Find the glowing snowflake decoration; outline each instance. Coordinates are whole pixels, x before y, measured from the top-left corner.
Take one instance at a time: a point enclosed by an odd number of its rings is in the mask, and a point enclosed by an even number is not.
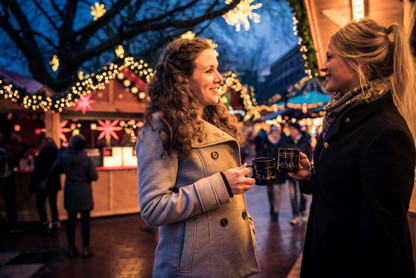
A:
[[[93,110],[91,106],[91,104],[95,102],[95,100],[91,99],[92,94],[89,94],[85,96],[81,96],[80,99],[76,99],[75,101],[76,105],[75,110],[77,111],[81,109],[82,113],[85,114],[87,110]]]
[[[66,121],[61,122],[59,126],[59,138],[65,142],[67,142],[67,137],[66,139],[65,133],[71,132],[72,131],[71,128],[67,128],[65,127],[68,122],[68,121],[64,120]]]
[[[91,6],[91,12],[90,14],[94,16],[94,21],[95,21],[99,18],[103,16],[106,12],[105,5],[103,4],[99,4],[97,1],[94,6]]]
[[[242,0],[235,8],[227,13],[223,16],[227,24],[231,25],[236,27],[236,32],[240,31],[240,26],[243,25],[245,26],[245,30],[248,31],[250,27],[250,23],[248,19],[252,19],[256,23],[260,22],[260,15],[253,12],[253,10],[261,8],[263,4],[259,3],[254,5],[250,4],[255,0]],[[228,5],[233,1],[227,0],[224,2]]]
[[[115,131],[122,130],[123,128],[119,126],[115,126],[117,125],[119,121],[117,120],[116,120],[112,122],[108,120],[105,120],[105,122],[98,120],[98,123],[101,125],[95,129],[102,131],[101,132],[98,137],[98,140],[102,139],[104,136],[106,140],[109,143],[112,137],[118,140],[119,140],[119,138],[116,133]]]
[[[195,39],[195,34],[191,31],[187,31],[187,32],[181,35],[182,40],[183,39],[187,39],[192,40],[194,37]]]
[[[79,71],[78,74],[78,78],[79,80],[83,80],[84,78],[84,73],[81,71]]]
[[[115,49],[115,53],[117,57],[121,58],[125,57],[124,56],[125,51],[122,45],[120,45]]]
[[[52,67],[53,72],[54,71],[58,71],[57,70],[59,67],[59,57],[58,59],[57,55],[54,55],[51,61],[49,61],[49,63]]]

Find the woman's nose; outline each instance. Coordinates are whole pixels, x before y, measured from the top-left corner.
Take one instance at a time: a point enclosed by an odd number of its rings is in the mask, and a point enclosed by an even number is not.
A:
[[[214,82],[219,83],[221,83],[223,80],[223,78],[220,73],[217,72],[216,77],[214,81]]]

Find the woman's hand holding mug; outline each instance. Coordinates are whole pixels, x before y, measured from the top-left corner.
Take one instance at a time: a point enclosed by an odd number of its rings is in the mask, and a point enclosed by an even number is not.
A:
[[[232,168],[224,172],[223,172],[230,186],[231,190],[233,194],[242,194],[249,190],[253,188],[253,184],[255,183],[255,179],[247,177],[247,175],[251,173],[251,169],[247,167],[247,163],[244,163],[244,164],[237,168]]]
[[[311,164],[306,154],[300,152],[300,162],[299,160],[300,165],[300,169],[295,173],[293,172],[289,173],[289,176],[301,180],[310,180],[311,176],[312,168]]]

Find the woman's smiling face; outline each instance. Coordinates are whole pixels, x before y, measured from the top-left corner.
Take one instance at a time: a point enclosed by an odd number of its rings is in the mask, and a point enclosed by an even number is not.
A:
[[[211,49],[205,49],[198,55],[194,62],[195,65],[193,73],[188,79],[189,84],[192,90],[192,91],[201,103],[204,106],[217,104],[219,100],[219,95],[218,86],[222,81],[222,77],[218,71],[218,62],[216,56],[216,52]]]
[[[342,57],[336,56],[331,46],[332,45],[328,45],[326,60],[319,69],[325,73],[326,79],[326,90],[329,92],[337,92],[346,93],[350,91],[356,87],[360,85],[358,73],[351,68]]]

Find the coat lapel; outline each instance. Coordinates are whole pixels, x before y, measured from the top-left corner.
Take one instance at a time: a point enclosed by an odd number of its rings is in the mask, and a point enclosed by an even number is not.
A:
[[[200,148],[209,146],[219,144],[230,141],[235,142],[238,146],[238,143],[235,138],[234,138],[228,134],[210,123],[203,121],[204,125],[205,134],[207,134],[203,137],[198,138],[193,138],[192,143],[192,147],[195,148]]]

